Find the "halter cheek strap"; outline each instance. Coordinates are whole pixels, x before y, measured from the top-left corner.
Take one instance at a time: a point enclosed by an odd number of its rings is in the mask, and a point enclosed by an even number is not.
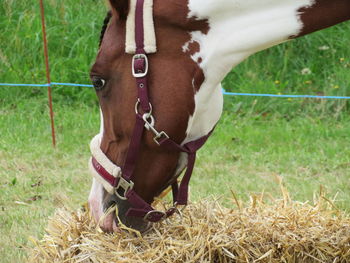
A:
[[[114,187],[112,186],[116,184],[116,178],[120,177],[121,173],[121,168],[116,165],[110,161],[108,157],[102,152],[100,148],[101,138],[100,134],[97,134],[92,140],[90,144],[90,149],[93,156],[89,162],[89,169],[92,174],[104,187],[109,194],[114,194]]]
[[[90,145],[92,156],[89,166],[94,177],[103,184],[104,188],[111,194],[115,194],[119,199],[126,200],[130,203],[131,207],[126,214],[128,216],[139,217],[148,222],[158,222],[167,218],[175,213],[178,205],[187,205],[188,197],[188,187],[195,163],[196,155],[197,150],[206,142],[211,133],[196,140],[183,145],[179,145],[174,141],[163,131],[158,131],[155,127],[155,119],[152,113],[152,105],[150,102],[148,94],[148,72],[149,64],[147,55],[144,49],[144,39],[143,12],[144,0],[136,0],[135,21],[135,31],[136,53],[132,59],[132,73],[136,81],[136,85],[138,92],[138,96],[135,107],[136,120],[128,151],[125,162],[122,169],[110,161],[106,155],[100,150],[100,136],[98,135],[93,139]],[[173,196],[173,207],[164,212],[156,210],[135,192],[132,178],[141,146],[142,135],[146,129],[154,135],[153,141],[160,147],[169,151],[184,152],[188,154],[187,168],[179,186],[176,182],[172,184]]]

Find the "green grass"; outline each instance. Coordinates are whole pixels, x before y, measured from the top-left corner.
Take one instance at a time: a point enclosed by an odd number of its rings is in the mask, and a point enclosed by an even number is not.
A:
[[[345,96],[350,96],[350,49],[348,48],[350,44],[350,23],[348,22],[313,34],[302,38],[291,41],[259,53],[253,56],[233,70],[226,78],[223,83],[224,88],[229,91],[249,93],[297,94]],[[256,100],[254,107],[255,111],[264,112],[277,111],[282,114],[293,116],[304,114],[312,114],[318,116],[327,116],[332,115],[337,118],[341,112],[349,111],[349,102],[345,100],[330,100],[326,101],[293,99],[289,100],[283,99],[257,99],[254,97],[238,97],[232,100],[234,104],[241,103],[244,110],[250,109],[245,105],[250,105]],[[306,68],[310,70],[310,74],[303,75],[302,72]],[[329,49],[322,50],[325,46]]]
[[[338,120],[334,119],[319,119],[299,117],[289,120],[273,116],[267,117],[249,116],[239,117],[226,111],[213,136],[199,153],[198,161],[191,184],[192,201],[212,195],[225,197],[222,200],[225,205],[233,190],[242,200],[247,200],[251,193],[266,193],[276,197],[280,197],[279,186],[274,177],[281,176],[291,193],[293,199],[302,201],[311,200],[320,187],[324,185],[329,197],[337,196],[337,207],[350,211],[349,198],[350,143],[348,137],[350,130],[349,119]],[[48,218],[56,208],[65,205],[76,208],[86,202],[91,181],[87,168],[87,161],[89,157],[88,144],[93,135],[98,132],[99,120],[97,107],[83,105],[75,106],[63,106],[56,109],[56,116],[58,131],[58,144],[56,150],[51,147],[49,123],[46,109],[33,99],[27,102],[31,110],[6,107],[0,116],[0,126],[5,128],[0,140],[0,222],[1,228],[0,253],[6,256],[1,258],[0,262],[19,262],[25,258],[24,248],[32,244],[28,240],[29,236],[39,237],[43,234]]]
[[[262,93],[305,94],[350,95],[349,81],[350,53],[349,45],[350,41],[350,23],[348,22],[337,26],[265,51],[253,56],[230,73],[223,83],[227,91]],[[97,51],[100,31],[107,8],[103,0],[66,0],[63,5],[61,1],[53,0],[46,0],[46,15],[52,80],[56,82],[89,83],[88,73]],[[4,4],[0,6],[0,82],[45,83],[45,71],[42,46],[39,4],[38,0],[21,1],[3,0]],[[349,110],[349,104],[344,101],[329,101],[320,107],[314,103],[301,100],[286,101],[282,100],[259,99],[255,108],[261,111],[276,110],[298,114],[298,110],[312,112],[318,106],[320,114],[335,114],[340,111]],[[72,88],[56,87],[54,99],[59,102],[72,103],[78,99],[94,104],[95,96],[84,88]],[[0,88],[0,103],[5,99],[22,99],[45,94],[45,89],[38,88],[30,89]],[[253,102],[256,98],[237,98],[234,102],[244,102],[243,109]],[[308,75],[301,75],[303,68],[309,68],[312,72]],[[328,46],[329,50],[319,50],[323,46]]]
[[[265,191],[276,196],[279,192],[279,188],[276,182],[276,176],[282,176],[294,199],[301,200],[312,200],[313,194],[321,186],[328,188],[330,196],[339,193],[339,206],[349,210],[350,187],[349,180],[350,157],[349,140],[350,122],[346,121],[337,121],[330,119],[325,120],[299,117],[290,121],[274,117],[268,119],[264,118],[238,117],[226,112],[223,116],[217,131],[200,154],[197,173],[202,175],[194,178],[195,191],[193,191],[196,197],[203,197],[209,191],[217,196],[221,193],[227,194],[231,188],[242,198],[246,198],[253,192],[261,192]]]
[[[52,80],[58,82],[66,82],[85,83],[89,82],[89,69],[97,52],[99,35],[103,19],[107,11],[105,2],[100,0],[74,0],[64,1],[50,0],[45,2],[48,45],[50,58],[51,76]],[[22,1],[4,0],[0,7],[0,82],[46,83],[41,31],[41,20],[38,0]],[[94,101],[93,93],[88,92],[83,88],[66,88],[56,87],[55,101],[62,99],[68,103],[81,98],[86,101]],[[2,88],[0,92],[0,104],[5,94],[11,98],[26,98],[39,95],[44,95],[45,89],[38,88],[23,90],[25,89]]]
[[[279,196],[279,187],[275,180],[276,176],[282,177],[294,200],[311,200],[320,187],[324,186],[330,197],[337,195],[337,206],[350,212],[350,122],[348,101],[304,99],[278,99],[247,97],[226,97],[224,114],[213,136],[200,152],[191,184],[192,201],[209,195],[224,196],[222,201],[225,205],[232,189],[242,200],[247,200],[250,194],[264,192],[270,195]],[[25,262],[25,247],[30,246],[29,236],[41,237],[49,217],[56,208],[65,205],[75,208],[86,202],[91,182],[87,167],[89,155],[89,140],[99,131],[99,115],[96,98],[92,89],[54,87],[53,92],[58,144],[56,150],[51,147],[50,128],[45,88],[12,88],[0,87],[0,256],[0,262]],[[226,90],[238,92],[300,94],[350,95],[350,33],[350,23],[345,23],[304,38],[281,45],[253,56],[230,73],[223,83]],[[70,0],[65,1],[47,0],[46,5],[50,56],[53,81],[87,83],[89,69],[96,53],[100,28],[106,9],[102,1]],[[38,1],[22,1],[4,0],[0,8],[0,82],[35,83],[45,83],[45,75],[42,53],[40,20]],[[309,68],[312,73],[308,75],[300,74],[303,68]],[[319,50],[323,46],[329,46],[328,50]]]

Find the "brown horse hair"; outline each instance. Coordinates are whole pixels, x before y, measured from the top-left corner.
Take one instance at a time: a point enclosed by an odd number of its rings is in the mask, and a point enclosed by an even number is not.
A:
[[[103,38],[105,34],[107,27],[112,16],[112,12],[110,11],[108,11],[106,16],[103,22],[103,24],[100,35],[99,46],[100,47],[102,43]]]

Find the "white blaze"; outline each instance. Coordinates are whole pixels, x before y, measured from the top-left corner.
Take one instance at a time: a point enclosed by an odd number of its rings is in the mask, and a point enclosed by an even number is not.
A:
[[[96,221],[97,223],[103,214],[103,185],[94,178],[93,177],[93,181],[88,200],[91,212]],[[102,110],[100,108],[100,135],[102,139],[102,136],[104,131],[103,118]]]
[[[203,136],[210,132],[221,116],[223,100],[221,93],[221,85],[220,83],[233,67],[237,65],[251,55],[257,52],[285,41],[290,37],[297,34],[301,31],[303,26],[298,13],[299,8],[313,5],[316,0],[189,0],[189,17],[195,17],[198,19],[207,19],[209,24],[209,30],[207,34],[199,32],[190,32],[192,37],[191,42],[198,42],[200,46],[200,51],[191,57],[197,63],[199,56],[202,60],[200,67],[204,70],[205,80],[200,89],[195,96],[195,111],[189,121],[185,143]],[[187,42],[183,48],[185,51],[188,46]]]

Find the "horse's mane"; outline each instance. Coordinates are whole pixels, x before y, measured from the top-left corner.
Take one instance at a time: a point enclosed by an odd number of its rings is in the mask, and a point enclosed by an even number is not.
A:
[[[110,11],[108,11],[106,16],[103,22],[103,24],[100,35],[99,46],[100,47],[105,33],[109,22],[112,16],[112,12]]]

